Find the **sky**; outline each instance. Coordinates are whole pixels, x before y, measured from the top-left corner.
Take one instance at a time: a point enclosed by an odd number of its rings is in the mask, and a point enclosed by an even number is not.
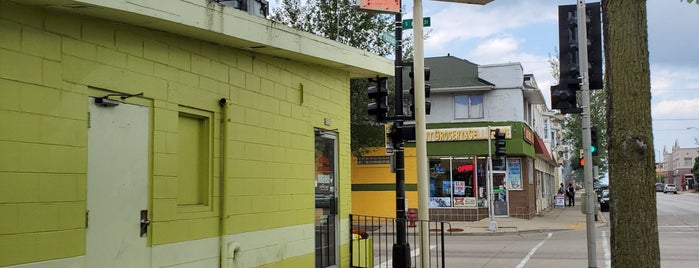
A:
[[[424,29],[430,35],[424,43],[424,57],[445,56],[449,54],[481,65],[514,62],[521,62],[525,73],[533,73],[550,109],[550,86],[558,83],[551,74],[548,58],[557,57],[558,37],[558,5],[576,4],[576,0],[495,0],[485,6],[422,0],[423,16],[431,18],[431,26]],[[656,162],[662,161],[662,152],[665,146],[670,152],[676,140],[682,148],[698,147],[696,140],[699,136],[699,5],[678,0],[647,0],[648,35],[651,77],[651,108]],[[413,0],[402,0],[405,11],[403,18],[413,18]],[[272,0],[272,6],[280,0]]]

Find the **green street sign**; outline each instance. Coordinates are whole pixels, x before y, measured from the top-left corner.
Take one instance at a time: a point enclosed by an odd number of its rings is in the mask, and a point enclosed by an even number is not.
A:
[[[402,26],[404,30],[411,29],[413,29],[413,19],[406,19],[402,21]],[[431,18],[429,17],[424,17],[423,20],[423,25],[424,27],[428,27],[431,26]]]

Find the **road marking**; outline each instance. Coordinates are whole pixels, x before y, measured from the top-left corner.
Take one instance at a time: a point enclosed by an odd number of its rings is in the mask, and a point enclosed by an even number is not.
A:
[[[609,244],[607,237],[606,231],[602,231],[601,233],[604,251],[605,265],[605,267],[610,268],[611,266],[611,254]]]
[[[393,259],[388,259],[388,260],[380,264],[374,266],[374,268],[391,267],[393,267],[392,260]],[[410,252],[411,259],[416,257],[420,255],[420,250],[418,247]],[[431,247],[430,245],[430,250],[433,250],[437,247],[433,245]]]
[[[524,257],[520,263],[515,267],[518,268],[523,268],[531,257],[535,254],[536,250],[544,244],[547,239],[549,239],[552,235],[552,233],[548,233],[546,238],[539,243],[529,251],[528,255]]]
[[[699,228],[699,226],[685,225],[681,225],[683,226],[658,226],[658,228]]]

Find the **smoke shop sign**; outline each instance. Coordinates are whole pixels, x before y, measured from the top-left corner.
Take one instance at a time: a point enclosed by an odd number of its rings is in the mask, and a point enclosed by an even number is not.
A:
[[[488,140],[488,127],[474,127],[472,128],[457,128],[435,129],[430,129],[426,130],[426,141],[429,142],[458,141],[483,140]],[[512,139],[511,126],[498,126],[496,127],[491,127],[491,139],[494,139],[493,132],[497,129],[505,133],[506,139]]]

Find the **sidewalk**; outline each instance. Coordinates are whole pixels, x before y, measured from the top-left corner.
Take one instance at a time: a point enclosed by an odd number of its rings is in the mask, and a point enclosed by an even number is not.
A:
[[[512,217],[494,217],[498,227],[497,232],[491,232],[489,229],[490,218],[486,218],[475,222],[450,222],[452,231],[452,235],[495,235],[512,234],[532,232],[545,232],[566,230],[581,229],[586,228],[586,215],[581,212],[582,206],[582,202],[580,194],[576,194],[576,207],[553,208],[548,211],[529,220]],[[596,227],[606,226],[608,221],[602,213],[598,212],[598,221],[596,221]]]

